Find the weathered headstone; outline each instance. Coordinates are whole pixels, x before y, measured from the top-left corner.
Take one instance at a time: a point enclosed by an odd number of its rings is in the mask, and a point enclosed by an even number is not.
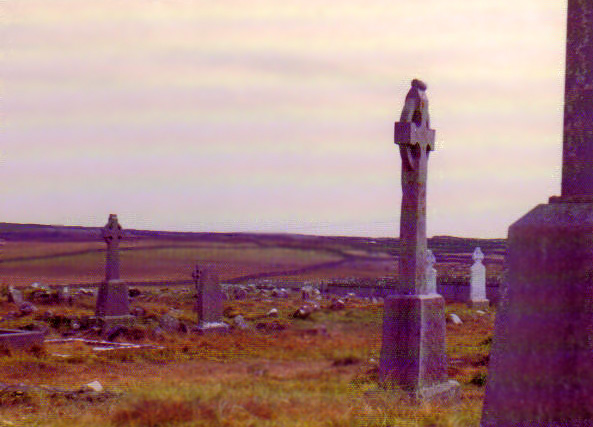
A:
[[[400,227],[399,279],[397,293],[387,298],[384,305],[383,339],[379,373],[380,380],[386,387],[405,391],[413,401],[452,397],[458,388],[458,383],[447,380],[447,367],[445,351],[445,327],[444,300],[440,295],[429,292],[426,276],[427,265],[426,226],[426,184],[428,155],[434,148],[435,131],[429,128],[428,100],[425,93],[426,85],[418,80],[414,80],[406,98],[400,121],[395,123],[395,143],[399,145],[402,162],[402,201]]]
[[[507,259],[508,274],[497,314],[481,426],[486,427],[517,426],[542,427],[593,426],[593,293],[593,18],[593,2],[580,0],[568,0],[562,184],[561,197],[551,197],[548,204],[540,204],[509,227]]]
[[[124,235],[122,228],[117,219],[117,215],[111,214],[106,225],[102,231],[102,236],[107,245],[105,270],[106,274],[105,281],[100,285],[97,297],[96,308],[96,316],[102,319],[104,326],[104,330],[116,323],[129,322],[134,316],[130,316],[128,291],[127,284],[119,279],[119,244]]]
[[[428,249],[427,251],[426,264],[427,262],[426,268],[426,272],[427,288],[426,290],[427,294],[437,294],[437,271],[434,267],[435,262],[436,264],[436,259],[432,251],[433,250]]]
[[[469,307],[473,309],[485,309],[489,307],[489,301],[486,295],[486,269],[482,262],[484,258],[484,255],[479,247],[476,247],[472,256],[474,263],[471,267],[470,282],[470,298],[468,302]]]
[[[223,296],[221,287],[217,276],[206,269],[202,269],[196,265],[192,275],[196,288],[197,295],[195,309],[198,315],[199,321],[197,332],[201,333],[208,332],[223,332],[228,330],[228,325],[222,321],[223,315]]]

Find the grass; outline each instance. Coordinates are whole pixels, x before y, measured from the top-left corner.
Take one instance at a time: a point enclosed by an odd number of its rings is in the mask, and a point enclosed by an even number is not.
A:
[[[127,350],[97,353],[80,343],[46,345],[43,349],[28,352],[6,351],[0,357],[3,383],[44,384],[57,387],[74,388],[98,379],[106,389],[121,393],[120,397],[94,402],[70,400],[38,392],[15,396],[0,396],[0,419],[19,425],[50,426],[286,426],[478,426],[484,384],[473,379],[485,374],[485,366],[479,363],[488,353],[488,341],[492,326],[492,314],[481,316],[459,304],[447,305],[447,312],[456,312],[464,321],[463,326],[448,325],[449,376],[462,384],[461,400],[448,405],[410,406],[378,388],[376,383],[382,320],[382,305],[355,299],[349,302],[344,310],[334,311],[324,308],[305,320],[291,319],[290,314],[301,304],[297,297],[270,301],[251,299],[225,302],[225,312],[242,313],[254,325],[265,320],[260,317],[273,306],[279,309],[280,317],[274,320],[286,325],[286,329],[274,332],[234,332],[226,335],[202,336],[171,334],[158,343],[163,349]],[[195,318],[191,310],[191,298],[180,298],[178,311],[186,318]],[[153,303],[153,310],[164,312],[168,304]],[[154,342],[147,335],[137,342]],[[0,311],[7,309],[9,304],[0,304]],[[21,322],[33,321],[33,317],[24,317]],[[39,311],[53,308],[41,306]]]
[[[329,299],[322,301],[322,308],[303,321],[291,316],[302,303],[296,294],[289,298],[251,298],[224,302],[225,321],[240,313],[253,327],[253,331],[235,331],[226,335],[200,336],[180,333],[154,334],[160,316],[175,308],[175,317],[188,324],[195,323],[193,288],[163,287],[141,288],[141,295],[132,300],[131,307],[142,307],[147,313],[122,340],[157,345],[163,348],[96,352],[82,343],[52,344],[28,351],[0,350],[1,383],[42,385],[73,390],[96,379],[116,396],[93,400],[69,398],[37,390],[16,393],[0,392],[0,426],[108,426],[377,426],[473,427],[479,425],[494,312],[480,315],[461,304],[448,304],[445,312],[454,312],[465,322],[461,325],[447,324],[448,377],[461,382],[461,397],[457,402],[414,406],[377,387],[378,363],[380,355],[383,305],[355,298],[346,302],[344,310],[331,311]],[[134,250],[122,252],[122,276],[130,280],[187,280],[196,261],[217,271],[222,280],[247,274],[287,271],[340,259],[340,246],[328,248],[261,246],[254,243],[191,242],[148,240],[133,240],[122,245]],[[103,274],[104,244],[98,243],[7,243],[4,258],[57,255],[53,258],[5,262],[0,265],[1,284],[59,283],[100,281]],[[24,317],[7,316],[16,309],[12,303],[0,301],[0,327],[21,328],[47,326],[53,339],[66,330],[70,318],[93,315],[95,298],[83,295],[71,306],[37,304],[39,311]],[[385,261],[385,253],[376,253],[377,261],[347,262],[335,268],[326,268],[291,276],[296,281],[334,277],[377,277],[396,270]],[[438,265],[440,275],[455,277],[464,275],[461,265]],[[279,318],[264,317],[271,308],[278,309]],[[349,255],[366,255],[358,251]]]

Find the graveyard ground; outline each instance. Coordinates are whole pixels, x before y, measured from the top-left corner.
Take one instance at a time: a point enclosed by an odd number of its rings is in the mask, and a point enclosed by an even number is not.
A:
[[[376,380],[381,338],[382,303],[357,297],[349,298],[342,309],[331,310],[331,296],[321,299],[321,308],[305,320],[291,317],[302,302],[297,292],[285,298],[271,297],[268,292],[249,292],[245,299],[224,301],[226,322],[241,313],[251,327],[247,330],[233,329],[230,334],[201,336],[184,331],[196,323],[192,286],[172,284],[177,280],[187,280],[196,261],[216,271],[224,284],[227,280],[242,283],[264,278],[278,283],[344,277],[378,277],[395,273],[392,247],[371,242],[327,240],[324,244],[290,238],[227,240],[180,240],[170,239],[136,239],[124,243],[130,249],[122,252],[122,277],[135,281],[163,282],[158,286],[139,286],[130,306],[138,312],[136,325],[121,331],[114,341],[148,345],[148,348],[99,351],[81,341],[47,344],[24,351],[4,349],[0,352],[2,370],[0,390],[0,426],[368,426],[478,426],[494,316],[493,309],[481,315],[459,303],[447,304],[447,313],[455,312],[463,321],[462,325],[447,324],[447,347],[450,377],[461,383],[460,399],[453,403],[414,406],[377,387]],[[5,246],[0,278],[4,293],[0,296],[0,328],[46,329],[48,340],[65,336],[97,339],[96,333],[85,325],[86,316],[93,315],[95,298],[84,291],[75,296],[72,305],[35,299],[36,312],[20,315],[7,297],[7,285],[22,286],[27,296],[34,300],[36,290],[27,286],[34,282],[46,284],[89,283],[100,280],[103,270],[104,244],[94,241],[11,240]],[[475,242],[435,245],[440,280],[459,281],[469,266],[468,260]],[[488,280],[495,280],[502,270],[500,241],[491,253]],[[170,331],[160,320],[167,314],[178,321]],[[104,390],[95,392],[83,385],[99,380]],[[280,312],[277,318],[265,316],[272,307]]]

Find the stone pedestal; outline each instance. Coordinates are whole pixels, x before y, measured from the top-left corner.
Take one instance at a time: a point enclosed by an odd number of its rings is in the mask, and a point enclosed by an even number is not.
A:
[[[435,399],[447,399],[455,396],[459,385],[456,381],[447,381],[447,366],[446,362],[444,300],[440,295],[396,295],[387,297],[384,304],[383,340],[380,364],[379,379],[387,388],[401,391],[409,395],[413,402]]]
[[[509,228],[507,261],[509,269],[507,281],[504,285],[496,321],[482,421],[482,427],[530,426],[535,427],[593,426],[593,203],[568,203],[559,198],[555,203],[539,205]]]
[[[119,280],[110,280],[101,284],[99,290],[96,303],[96,317],[113,316],[122,316],[130,314],[129,307],[128,285],[123,281]]]

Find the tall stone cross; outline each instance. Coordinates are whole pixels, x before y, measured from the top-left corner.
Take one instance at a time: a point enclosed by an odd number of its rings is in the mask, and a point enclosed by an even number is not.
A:
[[[119,244],[124,235],[122,228],[117,219],[117,215],[113,214],[110,214],[108,221],[102,230],[102,236],[107,245],[106,262],[106,281],[115,280],[119,280]]]
[[[400,227],[399,286],[396,293],[387,297],[384,303],[383,333],[379,373],[379,381],[386,387],[406,394],[415,402],[433,399],[446,399],[456,396],[459,384],[447,379],[445,335],[444,299],[436,293],[436,284],[427,282],[426,205],[427,162],[429,154],[434,148],[435,132],[429,128],[428,100],[425,93],[427,85],[415,79],[406,97],[400,120],[395,123],[394,140],[399,146],[402,163],[402,201]]]
[[[430,151],[434,150],[435,131],[429,128],[430,123],[428,108],[428,100],[425,92],[427,87],[421,80],[413,79],[411,88],[407,94],[399,122],[394,123],[394,140],[399,146],[402,163],[401,181],[402,189],[402,198],[400,222],[399,293],[404,294],[424,294],[428,293],[426,281],[426,201],[427,165]]]
[[[593,426],[593,277],[593,0],[568,0],[563,150],[561,195],[537,206],[509,227],[506,260],[508,271],[499,302],[491,351],[481,427],[516,426],[543,427],[578,426]]]

